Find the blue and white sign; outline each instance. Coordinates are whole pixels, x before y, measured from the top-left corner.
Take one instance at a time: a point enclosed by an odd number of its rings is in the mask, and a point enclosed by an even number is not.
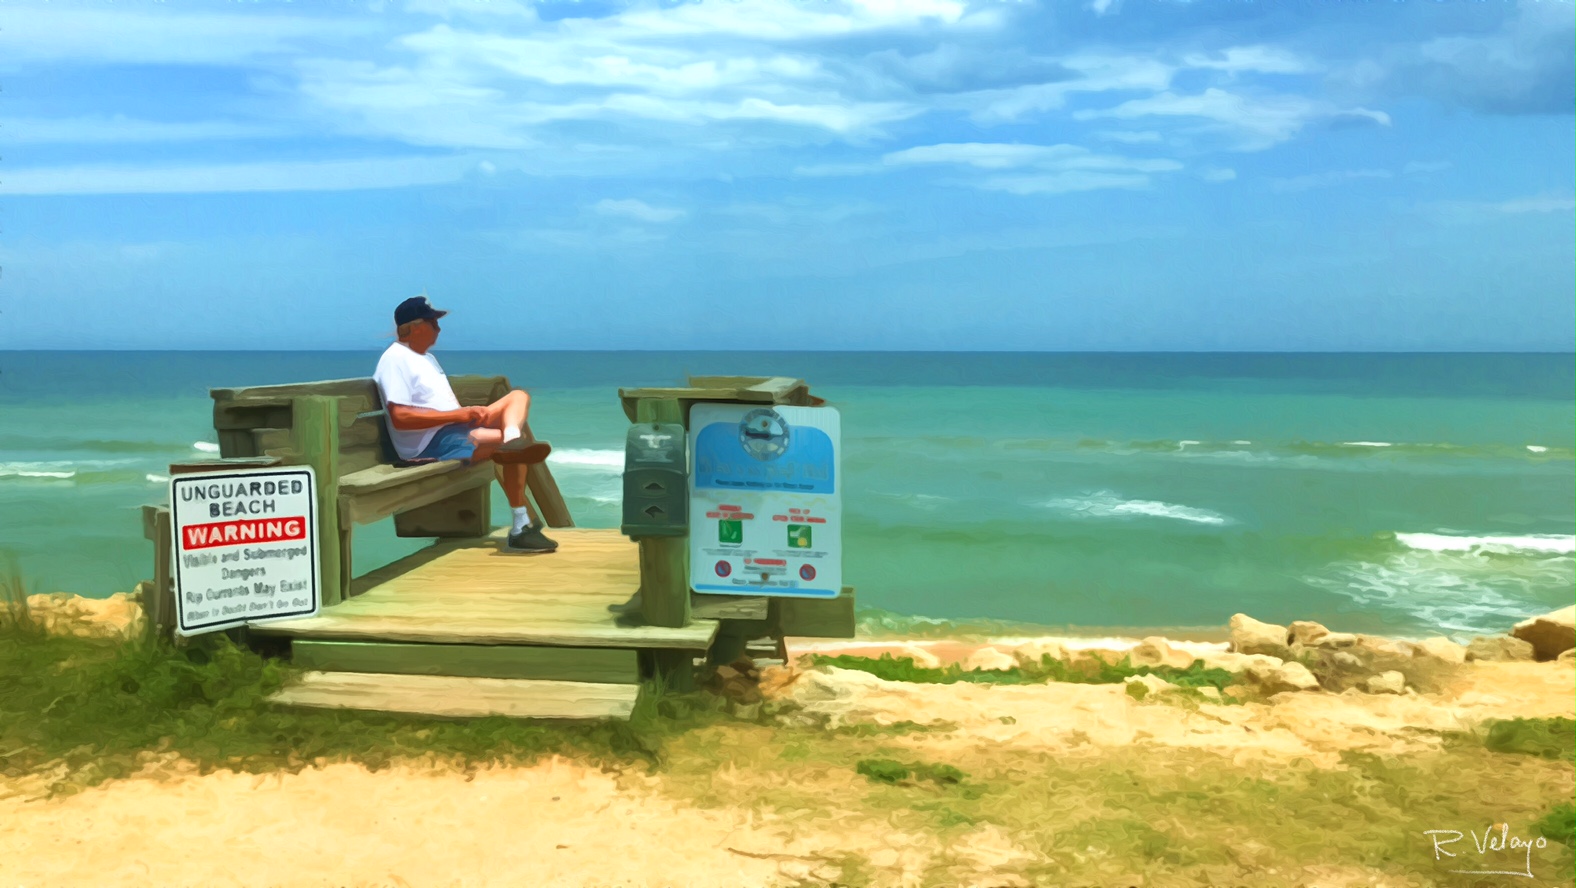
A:
[[[695,403],[690,412],[689,447],[693,462],[690,474],[690,535],[691,585],[697,593],[835,598],[841,589],[841,508],[840,417],[835,408]]]

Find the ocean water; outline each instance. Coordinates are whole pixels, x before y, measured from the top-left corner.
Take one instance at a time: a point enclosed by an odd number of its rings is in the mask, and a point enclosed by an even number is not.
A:
[[[796,375],[841,411],[844,434],[845,575],[874,629],[911,630],[932,620],[1060,627],[1220,626],[1239,610],[1269,621],[1315,619],[1340,629],[1408,635],[1500,632],[1517,620],[1573,601],[1573,443],[1575,363],[1571,355],[1416,355],[444,352],[437,351],[450,373],[502,373],[533,393],[533,429],[556,446],[549,463],[580,526],[617,527],[625,420],[615,395],[619,386],[680,384],[686,374]],[[30,589],[106,596],[151,575],[152,547],[140,535],[138,506],[166,497],[168,462],[216,452],[208,388],[370,375],[377,352],[12,352],[0,352],[0,548],[12,552]],[[396,538],[389,522],[357,530],[356,570],[365,571],[424,544]],[[494,496],[496,522],[507,520],[502,496]]]

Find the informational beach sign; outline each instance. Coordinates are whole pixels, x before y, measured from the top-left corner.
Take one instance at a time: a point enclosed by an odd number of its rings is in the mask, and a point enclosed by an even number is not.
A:
[[[836,598],[842,586],[840,435],[840,417],[835,408],[698,403],[691,407],[689,441],[693,462],[690,474],[690,542],[691,586],[697,593],[822,598]]]
[[[170,480],[170,504],[174,547],[173,572],[177,613],[176,633],[194,635],[256,622],[314,615],[320,610],[318,523],[313,471],[307,466],[282,469],[178,475]]]

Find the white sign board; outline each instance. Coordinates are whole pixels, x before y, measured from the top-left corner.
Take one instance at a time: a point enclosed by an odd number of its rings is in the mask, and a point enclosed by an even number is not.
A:
[[[173,569],[178,635],[194,635],[255,622],[315,615],[320,609],[318,530],[314,476],[309,466],[280,469],[206,473],[174,476],[169,487],[174,550]]]
[[[690,413],[689,449],[693,459],[690,475],[690,542],[691,586],[697,593],[822,598],[836,598],[842,588],[840,418],[835,408],[696,403]]]

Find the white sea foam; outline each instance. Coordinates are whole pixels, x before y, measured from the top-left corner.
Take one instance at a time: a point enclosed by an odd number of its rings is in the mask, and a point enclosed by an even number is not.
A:
[[[158,484],[168,483],[170,480],[169,476],[149,473],[144,476],[148,482]]]
[[[1374,447],[1381,448],[1395,446],[1389,442],[1378,442],[1358,441],[1356,442],[1341,442],[1343,446],[1366,447]]]
[[[588,467],[623,471],[625,454],[622,450],[567,449],[555,450],[548,458],[549,463],[558,465]]]
[[[75,477],[80,466],[76,463],[63,461],[41,461],[37,462],[18,462],[0,463],[0,477],[51,479],[69,479]],[[89,464],[97,464],[90,460]]]
[[[204,441],[200,441],[192,443],[192,449],[200,452],[209,453],[217,453],[221,450],[218,444]]]
[[[1574,561],[1566,556],[1512,559],[1486,557],[1491,550],[1479,546],[1465,549],[1453,542],[1439,547],[1407,548],[1381,561],[1352,561],[1333,564],[1304,580],[1312,585],[1353,600],[1364,610],[1398,613],[1424,626],[1439,627],[1463,642],[1472,635],[1502,633],[1527,616],[1551,609],[1546,590],[1571,587]],[[1565,553],[1570,551],[1567,537]]]
[[[1551,534],[1462,536],[1436,533],[1396,533],[1396,540],[1409,549],[1437,552],[1464,552],[1479,551],[1507,553],[1519,550],[1553,554],[1571,554],[1576,551],[1576,536]]]
[[[1178,442],[1179,448],[1183,448],[1194,445],[1198,445],[1202,442],[1195,440],[1181,440]]]
[[[1531,452],[1536,453],[1543,453],[1549,449],[1544,446],[1532,445],[1527,445],[1526,449]]]
[[[1124,499],[1113,493],[1103,491],[1089,496],[1055,499],[1042,503],[1043,507],[1076,515],[1097,518],[1156,517],[1210,525],[1224,525],[1231,520],[1225,516],[1209,510],[1158,501]]]

